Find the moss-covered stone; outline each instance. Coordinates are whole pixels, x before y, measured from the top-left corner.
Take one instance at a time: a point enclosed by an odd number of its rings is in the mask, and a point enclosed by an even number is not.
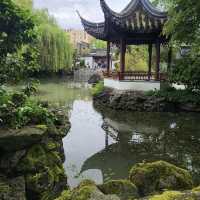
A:
[[[38,172],[38,171],[48,167],[51,168],[57,164],[62,164],[62,162],[59,156],[59,153],[55,151],[51,152],[47,151],[46,148],[39,144],[40,145],[35,145],[29,149],[26,155],[21,161],[19,164],[18,169],[18,171],[28,172],[26,171],[33,172]]]
[[[101,191],[105,194],[115,194],[119,196],[122,200],[127,200],[129,198],[137,198],[138,196],[138,191],[136,186],[128,180],[112,180],[114,181],[110,181],[102,185],[98,186]]]
[[[196,192],[200,192],[200,186],[197,187],[192,190],[192,191]]]
[[[26,155],[21,161],[19,164],[18,168],[18,172],[20,172],[26,174],[26,183],[27,195],[30,196],[34,196],[36,200],[37,199],[39,200],[45,198],[42,196],[45,196],[47,200],[55,199],[56,195],[57,195],[66,188],[67,188],[67,178],[64,171],[61,158],[60,157],[59,152],[55,151],[50,151],[47,147],[40,144],[37,145],[35,145],[29,149]]]
[[[159,195],[155,195],[146,199],[147,200],[199,200],[200,198],[200,193],[192,192],[187,191],[189,192],[170,191],[167,191],[165,192],[164,193]]]
[[[17,151],[13,153],[8,153],[3,155],[0,159],[0,171],[1,171],[5,174],[12,174],[13,170],[14,171],[18,164],[21,159],[25,156],[26,152],[25,150],[20,150],[22,151]]]
[[[25,184],[24,177],[18,177],[10,179],[8,179],[2,175],[0,175],[0,199],[3,200],[24,200],[26,199],[25,194]]]
[[[138,188],[140,194],[145,196],[155,191],[161,191],[165,189],[172,190],[180,190],[191,189],[193,184],[191,176],[186,170],[177,167],[173,165],[163,161],[157,161],[159,162],[147,163],[142,163],[135,166],[131,169],[130,174],[130,178],[131,182],[135,184]]]
[[[83,180],[79,185],[78,188],[80,188],[86,186],[96,186],[95,182],[91,180],[87,179]]]
[[[60,197],[54,200],[71,200],[71,191],[67,190],[63,191]]]
[[[106,195],[101,192],[95,185],[94,182],[87,180],[85,181],[83,181],[78,187],[71,191],[68,190],[64,191],[60,197],[55,200],[121,200],[115,195]]]
[[[40,129],[42,128],[32,127],[25,127],[23,128],[18,130],[2,129],[0,131],[0,149],[6,152],[14,152],[20,150],[22,150],[28,148],[32,145],[37,143],[40,142],[46,133],[46,130]]]

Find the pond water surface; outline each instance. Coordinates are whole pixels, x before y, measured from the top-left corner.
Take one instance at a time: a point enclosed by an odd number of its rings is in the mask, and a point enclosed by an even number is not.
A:
[[[94,108],[88,85],[84,83],[78,83],[62,80],[55,80],[53,81],[45,81],[41,83],[39,96],[37,98],[50,101],[50,102],[63,105],[69,114],[70,120],[72,126],[70,131],[63,141],[66,159],[64,166],[68,178],[68,182],[71,187],[75,187],[84,179],[93,179],[97,184],[112,179],[128,178],[128,172],[133,165],[140,162],[161,160],[165,160],[190,170],[194,177],[196,183],[200,183],[200,114],[173,113],[139,113],[112,111],[105,108],[101,109]]]

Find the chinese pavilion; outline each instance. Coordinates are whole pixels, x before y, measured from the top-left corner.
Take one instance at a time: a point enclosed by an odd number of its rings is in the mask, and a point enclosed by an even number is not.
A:
[[[160,50],[161,44],[168,44],[168,39],[163,33],[163,28],[165,23],[168,19],[167,13],[160,11],[156,8],[147,0],[133,0],[129,3],[125,9],[118,13],[109,8],[105,0],[100,0],[101,7],[104,13],[105,21],[101,23],[96,23],[90,22],[80,16],[82,23],[84,27],[85,31],[94,37],[101,40],[107,41],[107,77],[114,77],[121,81],[127,80],[137,81],[135,80],[154,82],[159,82],[163,77],[160,71]],[[125,72],[125,62],[126,46],[128,45],[148,45],[149,59],[148,68],[148,72]],[[120,72],[114,75],[114,73],[110,72],[110,54],[111,44],[115,44],[115,45],[120,47]],[[156,51],[156,64],[155,73],[152,72],[152,51],[153,45],[155,45]],[[171,49],[170,47],[168,57],[168,67],[170,67],[171,59]]]

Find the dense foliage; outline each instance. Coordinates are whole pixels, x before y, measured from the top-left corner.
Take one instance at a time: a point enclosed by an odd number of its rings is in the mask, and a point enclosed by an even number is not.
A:
[[[0,74],[0,84],[7,82],[17,82],[26,78],[36,76],[34,74],[46,72],[51,73],[69,70],[72,64],[73,49],[69,41],[69,38],[65,31],[60,28],[54,18],[50,16],[46,10],[41,11],[33,9],[32,4],[33,6],[32,0],[4,0],[0,2]]]
[[[99,40],[94,38],[91,42],[91,48],[100,49],[106,49],[107,47],[107,43],[104,41]]]
[[[28,125],[45,125],[52,124],[54,121],[54,115],[47,110],[47,108],[45,108],[40,104],[34,101],[29,99],[27,95],[23,92],[6,92],[8,91],[0,87],[0,127],[20,128],[21,127]]]
[[[57,24],[54,18],[49,15],[47,11],[43,10],[45,11],[36,11],[36,13],[39,25],[38,28],[38,33],[39,37],[38,41],[39,53],[39,62],[42,71],[55,72],[57,72],[61,70],[67,70],[71,67],[72,63],[72,59],[73,53],[72,47],[69,41],[69,38],[66,32],[63,31]]]
[[[143,46],[129,46],[128,50],[127,48],[126,61],[126,70],[131,71],[146,71],[148,70],[147,63],[148,63],[147,48]]]
[[[29,11],[21,9],[10,0],[1,0],[0,3],[0,54],[1,60],[2,62],[2,58],[6,57],[7,54],[15,52],[20,48],[22,44],[26,44],[31,42],[35,39],[35,34],[34,30],[35,24],[33,17]]]
[[[185,57],[181,59],[176,61],[176,64],[173,68],[171,72],[171,77],[170,75],[171,82],[175,82],[179,84],[183,84],[188,88],[186,89],[195,90],[200,89],[200,66],[199,68],[200,62],[200,58],[195,56],[190,55],[189,57]]]
[[[200,2],[194,0],[190,1],[184,0],[175,0],[173,1],[165,0],[165,5],[169,6],[169,19],[165,27],[165,33],[171,36],[173,44],[180,46],[185,45],[190,48],[190,53],[186,56],[183,57],[175,63],[174,67],[172,71],[171,81],[181,83],[186,85],[190,89],[200,89],[200,77],[199,68],[200,62],[199,57],[200,47],[199,49],[200,43],[200,28],[199,30],[200,22]]]
[[[166,87],[161,90],[159,92],[159,90],[147,92],[146,95],[151,96],[155,96],[159,98],[165,98],[166,101],[177,103],[190,103],[194,104],[199,105],[200,101],[200,93],[196,91],[192,91],[188,89],[184,90],[176,90],[175,88],[171,87]]]
[[[95,96],[101,93],[102,91],[103,93],[104,88],[104,84],[102,81],[98,83],[92,87],[91,92],[93,96]]]

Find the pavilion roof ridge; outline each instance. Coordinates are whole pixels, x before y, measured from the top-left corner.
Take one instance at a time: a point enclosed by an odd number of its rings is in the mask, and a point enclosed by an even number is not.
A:
[[[109,17],[113,16],[117,18],[124,18],[128,17],[134,13],[140,7],[138,6],[142,6],[148,13],[154,17],[159,18],[167,18],[167,15],[168,13],[164,11],[160,11],[159,9],[155,8],[149,0],[131,0],[129,4],[120,12],[119,13],[112,10],[108,5],[105,0],[100,0],[100,3],[105,16],[105,17],[109,18]]]
[[[105,26],[105,22],[92,22],[88,20],[87,20],[81,16],[81,15],[78,10],[76,11],[80,18],[83,25],[86,26],[93,28],[97,28],[100,27]]]
[[[132,0],[125,9],[118,13],[109,8],[105,0],[100,0],[101,7],[103,11],[105,20],[103,22],[97,23],[91,22],[85,19],[78,13],[79,16],[86,32],[96,38],[102,40],[117,43],[119,42],[120,38],[126,38],[126,44],[143,44],[156,43],[159,39],[160,43],[166,43],[169,39],[162,33],[163,27],[168,18],[167,13],[160,11],[153,7],[149,0]]]

